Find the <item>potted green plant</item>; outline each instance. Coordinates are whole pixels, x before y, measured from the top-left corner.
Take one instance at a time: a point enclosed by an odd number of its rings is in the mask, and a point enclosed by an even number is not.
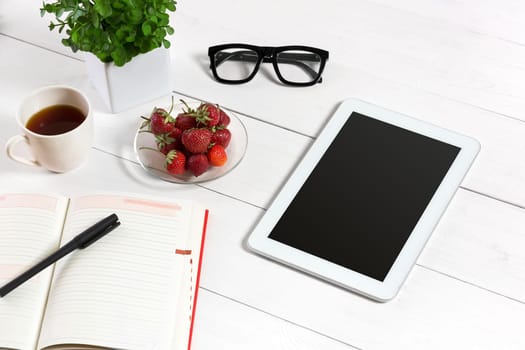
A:
[[[170,25],[170,13],[176,11],[176,1],[172,0],[58,0],[51,2],[44,2],[41,8],[41,15],[52,14],[54,18],[49,25],[50,30],[56,30],[63,35],[62,43],[74,51],[84,51],[87,70],[91,80],[112,112],[120,111],[171,92],[171,72],[169,52],[170,42],[166,37],[175,31]]]

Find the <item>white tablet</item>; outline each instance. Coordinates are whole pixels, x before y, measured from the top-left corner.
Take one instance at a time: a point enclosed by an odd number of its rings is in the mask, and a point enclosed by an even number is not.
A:
[[[247,246],[258,253],[379,301],[387,301],[396,295],[480,149],[479,143],[474,139],[363,101],[351,99],[341,104],[282,188],[249,237]]]

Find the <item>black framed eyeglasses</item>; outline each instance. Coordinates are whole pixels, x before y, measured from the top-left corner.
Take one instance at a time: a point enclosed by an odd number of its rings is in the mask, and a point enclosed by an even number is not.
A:
[[[231,84],[240,84],[250,81],[257,73],[261,63],[272,63],[279,80],[285,84],[296,86],[309,86],[322,82],[322,73],[329,55],[328,51],[308,46],[283,46],[277,47],[257,46],[246,44],[233,43],[213,46],[208,49],[208,53],[210,60],[210,67],[216,80],[222,83]]]

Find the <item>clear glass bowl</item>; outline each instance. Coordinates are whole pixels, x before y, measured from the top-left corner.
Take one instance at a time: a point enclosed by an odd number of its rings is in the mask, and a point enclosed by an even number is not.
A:
[[[139,126],[134,141],[134,149],[140,164],[144,169],[154,176],[166,181],[177,183],[199,183],[213,180],[225,175],[235,168],[243,158],[246,151],[248,138],[246,129],[242,122],[233,112],[224,110],[230,118],[230,123],[227,127],[232,134],[230,142],[226,150],[228,159],[225,165],[218,167],[211,166],[206,172],[197,177],[187,170],[185,174],[179,175],[174,175],[168,172],[165,168],[165,155],[159,151],[151,150],[157,148],[154,135],[150,132],[143,129]],[[182,111],[183,104],[178,104],[174,106],[172,114],[175,118],[178,113]],[[192,108],[197,108],[200,103],[187,103]]]

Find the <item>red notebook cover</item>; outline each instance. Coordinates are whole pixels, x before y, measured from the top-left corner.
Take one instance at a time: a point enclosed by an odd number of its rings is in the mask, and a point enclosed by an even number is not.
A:
[[[191,346],[193,331],[195,315],[196,305],[197,301],[200,282],[200,278],[203,256],[204,245],[209,211],[206,209],[205,213],[201,244],[199,255],[197,275],[195,295],[194,297],[191,317],[191,321],[189,337],[188,344],[188,350],[190,350]]]

